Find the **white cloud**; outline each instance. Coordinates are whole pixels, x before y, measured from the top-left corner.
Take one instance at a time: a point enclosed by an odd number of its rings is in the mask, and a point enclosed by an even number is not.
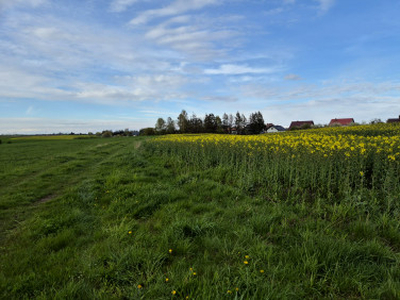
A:
[[[121,85],[109,85],[93,83],[79,83],[76,87],[77,91],[75,95],[79,99],[85,99],[91,102],[107,103],[112,104],[116,101],[144,101],[148,100],[153,101],[168,101],[183,98],[187,96],[181,89],[187,82],[187,78],[177,75],[145,75],[141,76],[126,76],[122,78],[117,78]]]
[[[209,5],[213,5],[218,4],[220,0],[176,0],[169,5],[162,8],[148,10],[142,13],[138,16],[130,21],[130,25],[137,25],[144,24],[154,18],[161,17],[165,17],[172,16],[185,13],[189,11],[198,10]]]
[[[221,65],[218,69],[208,69],[204,70],[205,75],[206,74],[213,75],[230,75],[251,74],[261,74],[261,73],[265,74],[274,73],[278,71],[278,69],[276,68],[256,68],[250,67],[246,65],[242,65],[224,64],[225,65]]]
[[[214,26],[210,21],[201,17],[179,16],[170,19],[156,26],[152,27],[146,32],[145,37],[149,40],[151,40],[162,46],[167,46],[184,55],[190,55],[192,59],[203,60],[209,61],[222,56],[227,52],[228,45],[233,46],[232,38],[240,35],[237,31],[225,29],[218,26]],[[181,23],[185,23],[188,22],[188,25]]]

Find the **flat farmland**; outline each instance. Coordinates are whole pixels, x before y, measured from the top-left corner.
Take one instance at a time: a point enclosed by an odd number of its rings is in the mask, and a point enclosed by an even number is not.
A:
[[[0,255],[0,289],[2,299],[237,299],[372,298],[391,299],[400,298],[400,126],[380,124],[372,126],[355,126],[344,128],[327,128],[256,136],[202,135],[170,135],[151,138],[140,137],[98,138],[42,138],[38,137],[8,138],[0,144]]]

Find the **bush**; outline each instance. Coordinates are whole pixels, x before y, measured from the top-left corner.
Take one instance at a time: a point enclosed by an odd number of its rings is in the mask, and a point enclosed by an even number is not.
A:
[[[107,130],[102,132],[102,137],[104,138],[108,138],[113,136],[113,135],[112,131]]]

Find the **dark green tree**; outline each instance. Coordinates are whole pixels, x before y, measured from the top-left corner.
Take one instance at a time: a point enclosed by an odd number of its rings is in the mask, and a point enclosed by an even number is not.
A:
[[[236,128],[236,132],[239,134],[240,134],[243,128],[242,127],[243,122],[241,114],[240,115],[239,110],[236,114],[234,123]]]
[[[204,129],[206,133],[215,133],[217,130],[217,126],[216,117],[212,113],[210,114],[206,114],[204,120]]]
[[[217,115],[215,118],[216,126],[216,132],[218,133],[222,133],[224,132],[222,124],[222,122],[221,118]]]
[[[263,117],[260,111],[253,113],[250,115],[248,127],[249,134],[258,134],[263,130],[265,126]]]
[[[189,132],[194,133],[199,133],[203,132],[203,121],[194,114],[193,114],[189,121]]]
[[[168,117],[166,125],[166,132],[167,134],[171,134],[175,133],[175,124],[174,119],[173,121],[171,117]]]
[[[179,131],[182,133],[188,133],[189,125],[189,120],[187,112],[184,110],[182,110],[178,117],[178,121]]]

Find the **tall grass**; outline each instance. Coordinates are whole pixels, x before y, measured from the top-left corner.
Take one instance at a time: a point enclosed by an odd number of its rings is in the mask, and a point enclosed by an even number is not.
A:
[[[330,152],[317,150],[318,139],[309,147],[300,144],[296,151],[290,145],[307,139],[308,132],[281,136],[225,137],[209,135],[179,136],[141,140],[130,138],[99,140],[24,141],[0,146],[0,158],[3,163],[3,178],[14,177],[1,186],[0,201],[3,205],[0,247],[0,298],[7,299],[274,299],[313,299],[336,298],[394,299],[400,297],[400,216],[397,212],[398,167],[397,152],[369,151],[369,146],[357,148],[357,155],[346,156],[352,145]],[[354,133],[311,131],[309,137],[342,136],[343,142]],[[42,195],[57,195],[45,203],[38,203]],[[371,163],[361,154],[362,148],[371,156]],[[396,140],[396,133],[391,131],[389,146]],[[354,127],[361,139],[368,138]],[[37,160],[29,165],[30,156]],[[19,193],[18,199],[14,197],[15,191]]]

